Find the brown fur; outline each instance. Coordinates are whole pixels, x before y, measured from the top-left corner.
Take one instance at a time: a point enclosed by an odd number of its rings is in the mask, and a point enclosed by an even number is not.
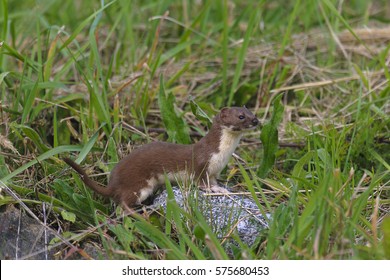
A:
[[[156,142],[145,145],[137,149],[125,157],[115,166],[110,175],[108,187],[99,186],[95,181],[91,180],[80,166],[66,157],[64,161],[80,174],[82,179],[85,184],[96,192],[104,196],[113,198],[117,202],[122,203],[128,207],[132,207],[139,204],[157,188],[162,184],[161,179],[166,174],[176,174],[183,171],[194,178],[200,185],[203,189],[210,189],[214,191],[221,191],[221,188],[215,186],[218,177],[224,166],[218,166],[214,174],[209,174],[208,170],[210,161],[213,155],[217,162],[221,145],[222,134],[238,141],[244,131],[255,128],[258,124],[258,120],[249,110],[244,107],[223,108],[220,113],[214,118],[212,127],[206,136],[196,143],[191,145],[184,145],[161,142]],[[228,159],[232,154],[227,154]],[[227,165],[224,161],[221,165]],[[212,183],[211,187],[208,183]]]

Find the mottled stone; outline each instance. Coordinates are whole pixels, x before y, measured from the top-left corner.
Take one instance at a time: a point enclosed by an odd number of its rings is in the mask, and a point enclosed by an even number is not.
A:
[[[219,238],[223,238],[230,232],[232,228],[235,228],[241,240],[249,246],[253,244],[260,230],[267,228],[269,227],[267,221],[261,213],[257,205],[254,200],[248,197],[240,195],[218,195],[208,194],[199,190],[194,193],[188,192],[182,192],[180,188],[176,187],[172,187],[176,202],[181,208],[185,209],[188,204],[185,200],[192,199],[197,200],[197,206],[208,222],[210,226]],[[167,191],[163,190],[154,200],[151,208],[159,209],[161,208],[166,209]],[[267,214],[268,220],[271,216]]]
[[[52,254],[46,245],[54,236],[49,231],[45,231],[43,226],[35,220],[27,215],[22,211],[16,208],[12,205],[8,205],[5,209],[5,211],[0,212],[0,259],[33,259],[40,260],[53,258]]]

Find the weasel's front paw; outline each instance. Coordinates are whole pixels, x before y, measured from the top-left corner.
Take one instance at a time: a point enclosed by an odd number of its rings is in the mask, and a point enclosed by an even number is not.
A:
[[[211,186],[210,188],[213,193],[219,193],[226,194],[230,193],[229,190],[228,190],[225,188],[215,185]]]
[[[221,187],[217,185],[199,185],[200,189],[206,192],[209,192],[218,193],[226,194],[231,193],[225,188]]]

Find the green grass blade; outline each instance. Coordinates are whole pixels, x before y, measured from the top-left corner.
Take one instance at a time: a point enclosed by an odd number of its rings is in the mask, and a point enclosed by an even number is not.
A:
[[[57,110],[58,108],[56,107],[54,108],[53,109],[53,147],[55,147],[59,146],[59,128],[58,130],[59,124],[58,126]]]
[[[386,259],[389,260],[390,258],[390,216],[387,216],[383,221],[381,226],[384,235],[382,241],[384,251]]]
[[[191,110],[193,114],[194,114],[196,118],[202,121],[208,123],[206,124],[210,125],[212,124],[212,120],[208,115],[195,101],[196,100],[191,99],[190,102]]]
[[[39,90],[38,89],[38,81],[37,81],[32,89],[30,90],[25,99],[23,109],[21,123],[24,123],[22,124],[32,120],[29,120],[30,115],[32,108],[33,110],[33,105],[37,94]]]
[[[134,223],[135,227],[147,238],[153,242],[158,246],[163,249],[167,250],[167,254],[172,258],[178,260],[183,260],[187,259],[187,257],[173,241],[162,232],[154,226],[140,217],[138,221]]]
[[[77,159],[74,161],[79,164],[80,164],[90,152],[97,140],[99,135],[100,130],[107,124],[103,123],[97,130],[89,140],[80,152]]]
[[[370,149],[370,152],[375,159],[379,162],[389,171],[390,171],[390,164],[384,160],[384,158],[374,150],[372,149]]]
[[[5,42],[0,42],[0,54],[5,54],[11,56],[24,63],[31,68],[37,72],[38,72],[38,64],[25,56],[21,54],[15,49]]]
[[[167,131],[169,137],[168,141],[181,143],[184,144],[189,144],[191,141],[189,136],[188,127],[184,120],[175,113],[175,96],[171,93],[166,94],[162,74],[160,77],[160,88],[158,97],[158,101],[161,112],[162,119],[165,127]]]
[[[372,53],[371,49],[370,49],[364,41],[362,41],[350,25],[346,20],[345,18],[341,16],[339,12],[333,4],[328,0],[321,0],[330,10],[343,24],[359,43],[365,47],[369,52],[370,53]]]
[[[223,58],[222,65],[222,96],[226,96],[228,93],[228,71],[229,61],[228,50],[229,36],[228,7],[228,2],[229,1],[225,0],[223,2],[223,7],[222,11],[223,17],[223,21],[222,42],[222,60]],[[223,99],[219,96],[217,99],[216,103],[217,107],[220,107]]]
[[[78,25],[78,26],[69,38],[59,47],[58,51],[60,51],[67,47],[68,47],[69,44],[73,42],[76,38],[88,24],[91,20],[92,20],[99,14],[117,1],[118,0],[113,0],[102,7],[92,14]],[[52,59],[54,58],[53,56]]]
[[[231,106],[233,102],[233,98],[236,91],[237,91],[239,82],[244,64],[247,51],[250,41],[252,37],[252,34],[257,24],[259,10],[257,5],[255,5],[252,10],[250,16],[250,18],[248,22],[248,27],[246,31],[242,45],[238,55],[238,60],[234,75],[233,80],[231,87],[227,104],[229,106]]]
[[[229,258],[215,234],[210,227],[200,211],[198,209],[194,209],[195,215],[198,222],[198,224],[206,234],[205,238],[207,239],[206,242],[207,243],[209,248],[215,259],[222,259],[226,260],[229,259]]]
[[[26,136],[31,139],[34,144],[35,144],[41,154],[42,153],[46,152],[51,148],[44,144],[44,142],[39,134],[34,130],[30,127],[25,125],[12,124],[11,127],[15,129],[21,130],[24,134]]]
[[[6,0],[2,0],[2,5],[3,17],[2,22],[3,20],[3,26],[1,35],[0,40],[0,45],[5,41],[7,40],[9,27],[8,10],[8,1]],[[0,68],[4,68],[4,64],[3,66],[4,60],[4,58],[1,54],[0,56]],[[1,49],[1,45],[0,47]],[[0,83],[1,85],[1,81]]]
[[[285,32],[284,33],[283,40],[280,47],[278,54],[278,57],[282,57],[286,47],[287,47],[288,43],[291,39],[291,36],[294,24],[296,23],[296,17],[297,19],[299,9],[301,4],[301,0],[296,0],[298,1],[295,1],[293,10],[290,15],[287,27]]]
[[[274,109],[270,121],[265,124],[262,129],[260,138],[263,145],[264,155],[258,171],[258,177],[262,178],[266,177],[269,171],[273,166],[275,162],[276,158],[276,153],[279,147],[278,142],[278,127],[283,118],[284,107],[281,102],[282,95],[279,95],[274,99],[273,106]]]
[[[179,207],[175,199],[175,198],[170,181],[166,178],[167,197],[166,220],[166,227],[165,234],[169,235],[171,230],[171,220],[175,221],[175,225],[180,236],[191,250],[197,260],[202,260],[206,259],[205,257],[193,241],[190,239],[189,234],[184,228],[183,223],[186,219],[190,219],[189,214]]]
[[[12,73],[10,72],[2,72],[4,73],[0,73],[0,87],[2,83],[8,74]]]
[[[80,146],[70,145],[64,145],[66,146],[62,146],[56,147],[42,154],[35,159],[20,167],[15,170],[2,178],[1,179],[4,183],[26,170],[28,168],[36,164],[49,158],[62,153],[80,151],[84,148]]]
[[[245,182],[247,187],[251,194],[252,200],[253,198],[255,202],[264,218],[267,220],[267,216],[256,194],[256,192],[254,186],[254,182],[252,182],[251,178],[250,178],[248,173],[240,163],[239,166],[240,170]],[[260,188],[262,198],[268,209],[266,210],[271,211],[270,206],[266,198]]]

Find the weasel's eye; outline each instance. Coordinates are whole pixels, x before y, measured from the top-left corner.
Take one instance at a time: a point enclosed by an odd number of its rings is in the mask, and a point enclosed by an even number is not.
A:
[[[240,115],[239,118],[240,119],[242,120],[246,117],[244,115]]]

